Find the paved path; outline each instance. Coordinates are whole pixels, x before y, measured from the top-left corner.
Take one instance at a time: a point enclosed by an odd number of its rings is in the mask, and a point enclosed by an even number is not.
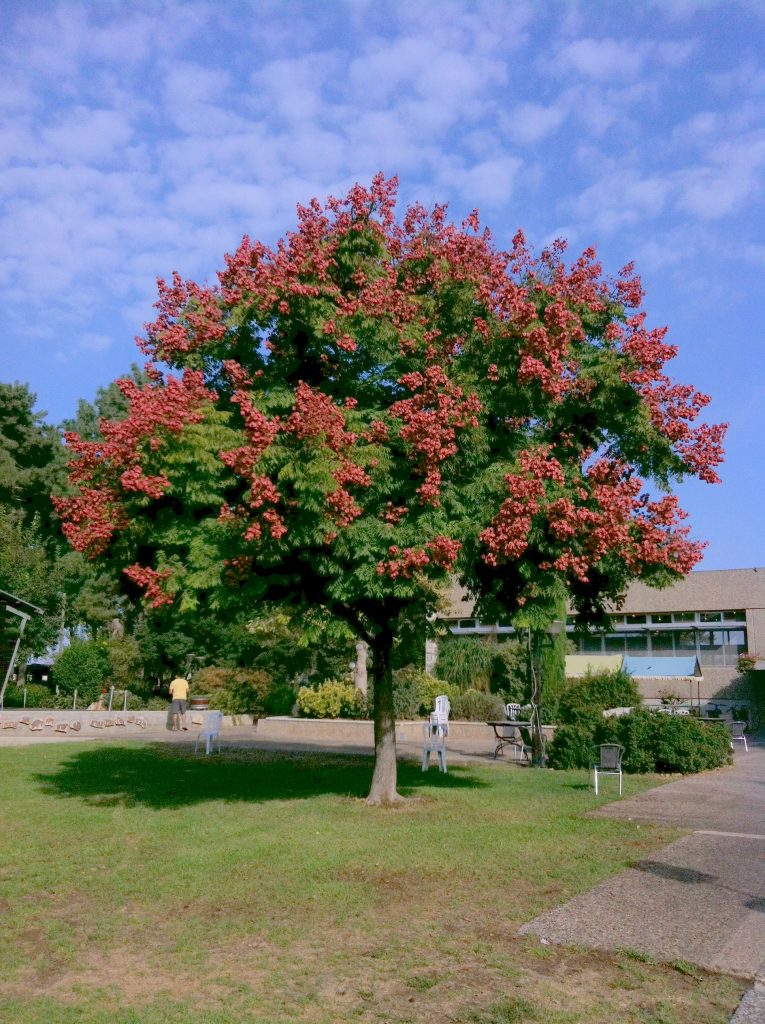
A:
[[[537,935],[549,942],[580,945],[609,950],[629,948],[666,961],[682,959],[708,969],[753,979],[755,984],[734,1018],[735,1023],[765,1022],[765,745],[751,745],[748,754],[737,747],[734,766],[684,779],[608,805],[592,813],[598,816],[666,824],[694,830],[691,834],[564,905],[545,914],[524,926],[520,933]]]

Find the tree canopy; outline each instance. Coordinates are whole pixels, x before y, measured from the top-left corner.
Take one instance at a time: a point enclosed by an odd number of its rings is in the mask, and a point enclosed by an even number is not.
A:
[[[673,494],[653,494],[688,474],[715,482],[725,427],[694,422],[709,399],[663,372],[676,350],[665,341],[666,330],[647,328],[641,285],[631,266],[609,280],[590,248],[568,266],[560,242],[535,257],[519,231],[508,252],[500,249],[473,213],[461,226],[448,222],[445,208],[412,206],[396,219],[396,181],[377,176],[369,189],[356,185],[345,198],[298,207],[298,225],[273,248],[245,237],[211,287],[184,280],[159,281],[158,315],[139,344],[148,358],[145,382],[118,381],[129,408],[126,418],[102,425],[97,440],[67,434],[75,493],[57,503],[71,544],[92,556],[111,559],[152,606],[203,615],[206,610],[280,603],[343,621],[373,648],[376,764],[370,800],[396,800],[390,653],[399,622],[434,612],[444,580],[455,572],[478,600],[478,615],[502,617],[522,609],[528,618],[550,618],[565,593],[584,619],[595,620],[635,577],[658,586],[689,572],[702,553]]]

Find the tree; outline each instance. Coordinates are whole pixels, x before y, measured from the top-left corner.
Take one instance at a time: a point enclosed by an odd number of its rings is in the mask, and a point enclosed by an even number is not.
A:
[[[640,476],[662,487],[687,474],[714,481],[725,427],[691,424],[708,400],[692,388],[671,383],[662,368],[675,351],[638,311],[643,293],[631,267],[608,281],[590,249],[567,268],[561,242],[534,258],[519,232],[509,252],[499,250],[474,213],[460,227],[447,222],[445,208],[412,207],[396,220],[396,182],[377,176],[369,189],[356,185],[345,198],[298,207],[298,226],[273,249],[245,237],[212,287],[174,277],[159,283],[158,315],[140,345],[149,359],[146,383],[117,382],[131,409],[124,421],[102,425],[103,440],[93,442],[69,434],[71,480],[80,490],[58,504],[73,546],[116,563],[149,604],[203,617],[232,604],[257,610],[264,602],[284,603],[295,614],[312,607],[344,622],[372,648],[376,761],[369,801],[397,801],[391,656],[399,623],[432,614],[447,576],[456,572],[478,600],[477,615],[496,620],[519,608],[535,628],[549,620],[566,590],[582,620],[596,620],[636,576],[656,586],[686,573],[700,557],[701,545],[689,539],[675,496],[650,497]]]
[[[23,511],[0,504],[0,588],[40,608],[43,614],[32,616],[25,627],[17,664],[23,667],[30,654],[42,654],[55,640],[60,628],[60,615],[62,576],[59,563],[54,559],[44,543],[36,519],[26,524]],[[14,628],[19,623],[13,618]]]
[[[75,418],[62,421],[62,429],[67,432],[75,432],[83,439],[94,441],[102,439],[100,424],[102,420],[113,422],[125,418],[129,412],[129,403],[114,381],[105,387],[98,388],[93,403],[81,398],[78,402],[77,411]],[[140,385],[146,383],[146,376],[137,364],[131,364],[129,379]]]
[[[66,480],[65,451],[57,428],[44,422],[45,412],[34,412],[36,398],[27,385],[16,382],[11,384],[0,383],[0,504],[22,511],[24,526],[34,522],[45,540],[59,533],[49,495]]]

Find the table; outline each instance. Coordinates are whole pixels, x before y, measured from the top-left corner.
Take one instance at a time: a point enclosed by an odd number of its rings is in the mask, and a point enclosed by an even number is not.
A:
[[[531,743],[524,740],[522,730],[530,730],[532,726],[532,721],[507,719],[507,720],[486,722],[493,728],[497,742],[494,753],[495,760],[503,750],[505,746],[510,745],[514,746],[516,750],[516,760],[519,747],[523,756],[530,760],[530,753]]]

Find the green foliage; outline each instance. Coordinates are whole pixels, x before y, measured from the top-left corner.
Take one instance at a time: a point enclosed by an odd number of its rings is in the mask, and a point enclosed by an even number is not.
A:
[[[137,690],[141,688],[141,650],[135,638],[129,635],[108,637],[104,642],[104,647],[108,659],[109,669],[109,684],[121,689]]]
[[[568,642],[565,630],[561,631],[546,639],[541,648],[540,657],[540,665],[543,684],[543,693],[544,701],[556,702],[566,689],[565,660],[568,646]],[[556,609],[556,622],[565,623],[566,619],[566,607],[565,600],[560,600]]]
[[[36,521],[45,540],[50,541],[57,533],[57,523],[50,498],[52,491],[63,487],[66,479],[65,454],[60,434],[56,428],[44,422],[45,412],[34,412],[36,397],[26,385],[17,382],[12,384],[0,383],[0,504],[20,511],[25,527]]]
[[[505,703],[500,696],[473,689],[469,689],[463,693],[457,694],[451,704],[451,718],[456,720],[477,721],[493,721],[505,719]]]
[[[691,773],[717,767],[730,761],[730,736],[724,724],[699,723],[691,716],[679,716],[663,714],[649,715],[648,749],[654,757],[655,771],[674,773]]]
[[[548,749],[548,764],[554,768],[589,768],[597,759],[597,748],[600,743],[617,742],[625,748],[622,764],[627,773],[693,773],[721,766],[731,760],[729,735],[726,726],[699,722],[694,717],[651,713],[641,709],[624,716],[607,718],[581,718],[572,724],[559,726]]]
[[[364,703],[363,696],[357,688],[350,684],[339,681],[327,681],[317,688],[301,687],[297,694],[297,704],[301,714],[306,717],[321,718],[359,718],[364,712]]]
[[[524,641],[514,636],[496,647],[490,682],[491,692],[502,692],[509,701],[522,704],[527,702],[530,697],[528,674],[528,652]]]
[[[205,667],[196,673],[193,680],[193,690],[197,695],[210,695],[210,707],[222,711],[226,714],[261,714],[265,709],[272,687],[272,682],[268,674],[262,671],[220,667]]]
[[[590,768],[597,759],[597,750],[595,738],[596,723],[581,721],[574,724],[565,724],[557,727],[553,738],[547,746],[547,763],[550,768],[559,769]]]
[[[633,678],[622,670],[613,672],[604,672],[590,673],[582,680],[573,684],[560,697],[558,703],[558,715],[560,724],[573,724],[581,720],[598,719],[603,710],[618,707],[640,707],[641,698]]]
[[[257,618],[250,618],[245,627],[251,646],[248,663],[264,670],[273,678],[285,685],[291,680],[299,678],[321,681],[338,677],[347,670],[349,662],[355,658],[355,637],[344,623],[330,618],[322,608],[303,609],[300,614],[290,614],[288,610],[265,607]]]
[[[393,690],[394,714],[397,720],[410,720],[426,716],[434,709],[436,696],[447,695],[452,703],[458,692],[458,688],[412,666],[393,671]],[[370,678],[368,682],[368,689],[366,703],[368,716],[372,717],[374,697],[374,681]]]
[[[410,668],[394,673],[394,693],[401,677],[410,678],[415,682],[419,699],[418,714],[425,717],[434,709],[436,698],[441,695],[446,695],[452,703],[459,692],[456,687],[421,670]]]
[[[477,638],[458,638],[445,641],[440,648],[435,673],[439,678],[454,685],[460,691],[471,689],[488,691],[498,650],[497,646]]]
[[[33,614],[26,626],[20,651],[19,664],[23,665],[29,655],[43,653],[48,646],[55,642],[60,627],[60,593],[62,577],[55,555],[46,549],[37,518],[26,522],[23,511],[0,503],[0,588],[42,609],[43,615]],[[18,621],[14,616],[11,630],[14,641],[17,634]],[[0,617],[5,613],[0,610]]]
[[[83,706],[96,700],[107,682],[109,671],[109,661],[107,652],[103,643],[97,640],[74,640],[69,647],[65,648],[55,660],[50,675],[51,683],[58,686],[62,693],[70,695],[78,691],[78,704]]]
[[[55,695],[49,687],[39,684],[29,683],[26,687],[26,708],[51,708],[55,706],[54,701]],[[6,691],[3,705],[7,708],[22,708],[24,704],[23,686],[9,686]],[[70,698],[67,706],[72,706]]]

